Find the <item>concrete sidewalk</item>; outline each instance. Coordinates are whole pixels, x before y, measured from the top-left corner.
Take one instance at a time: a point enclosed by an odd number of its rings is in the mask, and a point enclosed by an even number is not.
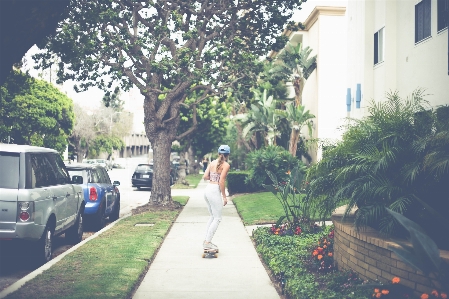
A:
[[[202,258],[202,243],[204,239],[206,223],[209,217],[203,195],[207,183],[201,182],[196,189],[192,190],[190,199],[172,227],[133,298],[137,299],[150,298],[191,298],[198,299],[205,298],[209,299],[230,298],[241,299],[254,298],[266,299],[280,298],[262,264],[257,254],[246,230],[238,215],[235,207],[231,201],[224,207],[222,220],[214,237],[213,242],[218,245],[220,251],[217,258]]]

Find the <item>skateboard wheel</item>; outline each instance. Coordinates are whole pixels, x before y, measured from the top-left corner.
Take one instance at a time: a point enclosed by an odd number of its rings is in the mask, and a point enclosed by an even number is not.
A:
[[[204,253],[203,252],[202,258],[205,258],[206,254]]]
[[[217,254],[214,254],[214,258],[218,258]]]

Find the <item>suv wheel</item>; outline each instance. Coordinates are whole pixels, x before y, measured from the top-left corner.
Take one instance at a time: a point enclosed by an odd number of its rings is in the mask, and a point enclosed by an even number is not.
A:
[[[48,223],[44,230],[43,234],[37,245],[37,251],[38,263],[40,264],[44,264],[51,260],[52,258],[53,250],[52,252],[53,240],[53,231],[50,226]]]
[[[84,230],[83,216],[81,210],[78,214],[77,219],[74,225],[66,231],[65,236],[70,244],[76,244],[80,242],[81,242],[83,235],[83,228]]]
[[[104,205],[101,205],[98,212],[96,216],[95,222],[96,230],[98,231],[105,227],[106,222],[105,215],[105,210]]]
[[[113,221],[117,221],[115,220],[119,219],[120,211],[120,201],[118,198],[117,201],[115,205],[113,213],[110,216],[110,220]]]

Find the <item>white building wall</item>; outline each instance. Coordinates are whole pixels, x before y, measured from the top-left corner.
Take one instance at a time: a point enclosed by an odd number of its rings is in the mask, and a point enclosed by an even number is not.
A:
[[[343,11],[333,11],[331,7],[316,7],[304,24],[308,25],[306,30],[293,33],[290,37],[291,42],[302,41],[304,47],[309,47],[313,49],[310,56],[317,55],[317,68],[310,76],[306,82],[303,94],[303,104],[305,108],[315,115],[313,135],[312,137],[321,141],[326,140],[337,140],[341,138],[341,132],[340,127],[343,123],[346,116],[346,107],[345,103],[346,87],[346,67],[347,63],[346,30],[347,22]],[[321,148],[312,148],[309,153],[312,157],[312,161],[320,160],[322,155]],[[309,21],[314,19],[314,15],[318,10],[318,16],[316,21]],[[303,135],[308,136],[307,128],[304,128]]]
[[[427,94],[426,98],[433,107],[449,103],[449,83],[447,54],[448,50],[448,29],[437,33],[437,0],[432,0],[431,27],[431,37],[415,45],[415,6],[421,0],[367,0],[363,1],[349,0],[347,10],[348,33],[347,72],[347,88],[351,88],[351,112],[347,115],[354,118],[360,118],[368,113],[366,108],[371,100],[377,102],[385,100],[386,93],[397,91],[403,97],[407,97],[418,88],[425,89]],[[384,62],[374,65],[374,33],[384,27]],[[355,92],[357,84],[361,84],[362,96],[360,109],[355,108]]]
[[[345,69],[346,65],[346,18],[343,16],[334,16],[322,15],[320,19],[319,58],[318,83],[319,97],[317,103],[318,107],[317,122],[317,137],[321,139],[328,139],[335,140],[341,138],[341,132],[337,129],[343,124],[343,120],[346,116],[345,96],[346,92],[345,84],[346,80],[346,73]]]

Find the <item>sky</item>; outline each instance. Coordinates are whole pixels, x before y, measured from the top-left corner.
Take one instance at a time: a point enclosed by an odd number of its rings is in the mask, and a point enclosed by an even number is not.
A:
[[[66,81],[63,85],[58,87],[77,103],[84,107],[94,109],[100,106],[104,92],[95,87],[91,87],[88,91],[79,93],[75,92],[73,88],[74,84],[72,81]],[[133,133],[144,133],[144,128],[143,123],[144,119],[143,112],[143,97],[137,88],[135,88],[127,92],[122,93],[121,98],[125,102],[124,109],[133,113],[134,115]],[[296,22],[304,22],[313,10],[315,6],[346,6],[347,0],[309,0],[301,5],[302,9],[296,12],[293,16],[293,20]],[[28,70],[33,77],[38,77],[40,71],[33,69],[32,58],[30,57],[38,51],[38,47],[34,46],[24,55],[27,62],[25,69]],[[43,79],[50,82],[50,75],[49,71],[45,71],[42,78]],[[54,73],[51,80],[56,86],[55,81],[56,75]]]

